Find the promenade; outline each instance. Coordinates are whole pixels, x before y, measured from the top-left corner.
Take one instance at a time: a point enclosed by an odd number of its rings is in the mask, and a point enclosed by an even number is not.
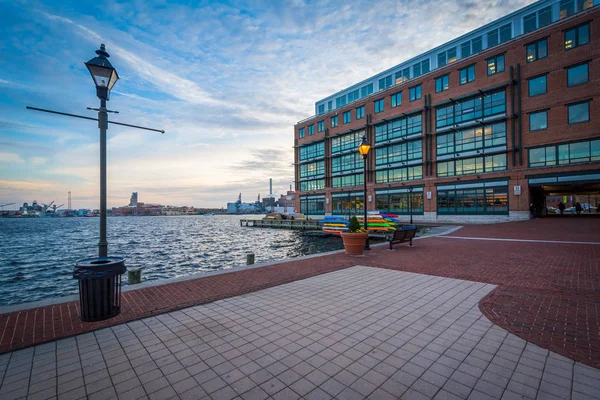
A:
[[[415,240],[413,248],[398,244],[393,251],[378,246],[362,257],[350,257],[340,253],[307,258],[198,279],[144,288],[124,293],[123,313],[117,318],[99,323],[80,323],[75,302],[0,315],[0,378],[0,398],[186,398],[368,398],[559,398],[600,399],[600,296],[600,225],[597,220],[572,217],[464,227],[447,235]]]

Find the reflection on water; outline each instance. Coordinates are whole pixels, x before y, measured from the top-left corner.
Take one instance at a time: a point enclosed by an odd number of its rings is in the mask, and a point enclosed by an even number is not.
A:
[[[310,245],[315,245],[318,252],[344,248],[341,239],[333,237],[316,237],[297,231],[277,230],[240,227],[239,221],[243,216],[222,216],[141,217],[108,217],[109,256],[124,256],[129,268],[143,268],[142,281],[171,278],[207,271],[231,268],[245,264],[245,254],[251,252],[256,253],[256,263],[306,255]],[[97,256],[99,218],[24,218],[20,219],[0,219],[0,305],[15,304],[77,293],[77,286],[71,275],[73,264],[80,259]]]

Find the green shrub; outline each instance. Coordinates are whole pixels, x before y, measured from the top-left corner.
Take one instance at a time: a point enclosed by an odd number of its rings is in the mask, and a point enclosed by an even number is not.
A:
[[[361,230],[361,226],[356,216],[354,216],[356,215],[352,216],[349,222],[349,232],[355,233],[353,232],[358,232]]]

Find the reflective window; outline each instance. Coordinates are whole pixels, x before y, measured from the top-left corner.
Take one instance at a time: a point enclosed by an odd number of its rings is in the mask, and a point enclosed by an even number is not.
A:
[[[402,214],[406,215],[410,213],[418,215],[423,215],[424,210],[423,203],[423,188],[415,188],[411,194],[407,189],[401,190],[403,191],[388,190],[376,192],[376,204],[377,210],[383,213],[389,213]],[[411,203],[409,208],[409,202]]]
[[[498,29],[494,29],[494,30],[488,32],[487,35],[487,48],[489,48],[495,46],[499,43],[498,40]]]
[[[377,113],[384,111],[384,99],[381,99],[374,101],[374,112]]]
[[[530,97],[531,97],[547,93],[547,76],[543,75],[538,77],[529,79],[528,84],[528,92]]]
[[[529,63],[537,60],[543,58],[547,57],[547,39],[543,39],[537,42],[527,45],[526,50],[526,61]]]
[[[524,31],[525,34],[533,31],[537,29],[537,15],[536,13],[532,13],[523,17],[523,21]]]
[[[437,210],[438,214],[508,214],[508,185],[501,186],[446,190],[437,190]]]
[[[468,41],[461,44],[461,58],[465,58],[471,55],[471,41]]]
[[[346,215],[349,217],[356,214],[361,214],[364,210],[364,195],[360,194],[347,192],[348,193],[339,193],[333,194],[331,199],[332,205],[332,215]]]
[[[300,212],[307,215],[325,215],[325,195],[322,196],[300,196]],[[317,190],[315,189],[308,189],[311,190]]]
[[[366,97],[371,94],[373,93],[373,83],[371,83],[361,88],[361,97]]]
[[[575,1],[573,0],[561,0],[560,5],[560,14],[559,18],[562,19],[566,18],[575,14]]]
[[[357,152],[353,152],[339,157],[333,157],[331,160],[332,175],[337,175],[349,172],[355,172],[355,170],[362,170],[364,165],[362,156]]]
[[[500,91],[483,96],[479,96],[455,102],[456,103],[436,108],[436,127],[441,128],[460,123],[479,119],[479,118],[501,114],[506,112],[506,106],[505,91]]]
[[[472,66],[469,66],[459,70],[460,84],[462,85],[471,82],[475,80],[475,65],[470,65]]]
[[[343,123],[346,124],[350,122],[351,122],[351,111],[347,111],[343,113]]]
[[[489,58],[487,61],[487,72],[488,76],[493,75],[500,72],[503,72],[505,68],[504,55],[502,54],[503,55],[499,55]]]
[[[312,125],[310,125],[307,127],[308,133],[309,136],[314,135],[314,124]]]
[[[302,179],[309,178],[313,178],[319,176],[324,176],[324,161],[317,161],[317,162],[301,164],[300,167],[300,178]]]
[[[564,31],[565,38],[564,39],[564,44],[565,50],[569,50],[582,45],[589,43],[590,38],[589,23]]]
[[[397,139],[409,135],[422,133],[422,117],[420,113],[406,117],[399,118],[387,123],[375,126],[375,144],[389,140]]]
[[[348,134],[340,136],[336,136],[332,137],[331,142],[331,151],[332,155],[341,152],[348,150],[356,150],[360,144],[362,140],[364,134],[364,130],[361,130]],[[357,151],[356,154],[360,154]]]
[[[512,38],[512,27],[510,23],[500,27],[500,43],[504,43]]]
[[[416,140],[414,141],[400,143],[384,147],[379,147],[375,149],[375,165],[384,165],[417,160],[422,159],[422,140]]]
[[[385,183],[398,182],[410,180],[422,179],[423,176],[422,171],[422,165],[417,165],[419,166],[414,166],[388,169],[376,171],[376,183]]]
[[[391,96],[391,107],[393,108],[401,105],[402,103],[402,91]]]
[[[564,165],[600,161],[600,139],[596,139],[569,143],[528,149],[529,161],[529,167],[543,167],[559,165]]]
[[[456,47],[452,48],[438,54],[438,68],[454,62],[457,60]]]
[[[446,161],[437,161],[437,177],[459,176],[481,173],[486,173],[506,170],[507,166],[507,159],[506,154],[495,154],[497,155],[492,155]]]
[[[389,76],[382,78],[379,81],[379,89],[380,91],[388,88],[391,86],[392,86],[392,75],[389,75]]]
[[[317,124],[317,128],[318,132],[323,132],[324,130],[324,119],[323,121],[319,121]]]
[[[359,89],[357,89],[353,91],[349,93],[348,92],[347,98],[348,96],[348,103],[350,103],[354,101],[359,99]]]
[[[447,74],[440,77],[436,78],[436,93],[438,93],[449,89],[449,75]]]
[[[548,115],[547,109],[543,111],[535,112],[529,114],[529,130],[531,131],[544,130],[548,128],[547,121],[547,113]]]
[[[486,148],[501,146],[506,146],[506,123],[502,122],[501,123],[489,124],[483,127],[477,127],[465,129],[456,132],[452,132],[445,134],[438,134],[436,140],[436,153],[438,156],[443,155],[454,154],[458,157],[462,152],[477,150],[482,150]]]
[[[552,21],[552,10],[551,6],[548,6],[538,11],[538,15],[539,27],[541,28],[548,25],[553,22]]]
[[[365,110],[364,106],[361,106],[356,108],[356,119],[358,120],[364,118],[364,114]]]
[[[471,41],[472,45],[472,54],[475,54],[482,51],[483,46],[482,43],[482,37],[480,36],[476,38],[475,38]]]
[[[299,131],[299,138],[303,138],[305,134],[305,130],[304,128],[300,128]]]
[[[398,84],[409,80],[410,78],[410,68],[406,68],[401,71],[397,72],[395,75],[395,83]]]
[[[337,127],[339,123],[338,117],[337,115],[332,117],[331,118],[331,128],[333,128]]]
[[[336,98],[336,108],[339,108],[344,106],[347,104],[346,95]]]
[[[318,106],[318,114],[323,114],[325,111],[325,104],[322,104]]]
[[[363,173],[358,174],[348,175],[344,176],[332,177],[332,188],[348,187],[357,186],[363,184]]]
[[[421,85],[417,85],[417,86],[410,88],[410,102],[420,99],[422,95],[421,90],[422,90],[422,86]]]
[[[303,146],[300,149],[300,160],[303,161],[323,157],[324,155],[324,141],[319,142]]]
[[[587,63],[582,64],[570,67],[567,68],[567,86],[569,87],[578,85],[589,82],[589,64]]]
[[[532,167],[550,166],[556,164],[556,146],[549,146],[547,147],[542,147],[533,149],[529,149],[528,153],[529,155],[529,166]]]
[[[589,101],[568,105],[568,124],[572,124],[590,121],[589,120]]]

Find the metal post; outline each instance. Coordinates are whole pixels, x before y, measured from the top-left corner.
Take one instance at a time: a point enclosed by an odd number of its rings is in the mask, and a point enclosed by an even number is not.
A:
[[[363,155],[364,173],[363,181],[364,185],[364,197],[363,201],[364,209],[364,229],[367,230],[367,238],[365,244],[365,250],[370,250],[369,240],[368,233],[367,207],[367,206],[367,154]]]
[[[413,223],[412,205],[412,199],[413,187],[409,188],[409,205],[410,221],[411,226]]]
[[[98,246],[99,246],[99,257],[107,257],[107,249],[108,245],[106,236],[107,218],[106,201],[107,203],[107,184],[106,177],[107,173],[106,168],[107,159],[106,154],[106,132],[108,124],[108,118],[107,116],[106,101],[105,97],[100,99],[101,104],[98,113],[98,125],[100,132],[100,238]]]

